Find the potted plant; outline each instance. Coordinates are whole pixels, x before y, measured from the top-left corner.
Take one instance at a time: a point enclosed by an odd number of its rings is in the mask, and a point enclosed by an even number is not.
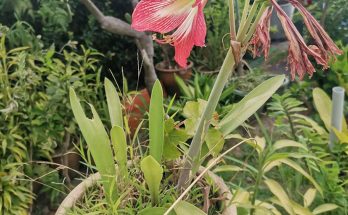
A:
[[[162,50],[162,54],[163,60],[155,65],[155,67],[158,77],[163,85],[167,93],[171,95],[176,94],[180,92],[175,80],[174,76],[176,75],[181,77],[184,81],[186,81],[190,79],[192,75],[193,63],[192,61],[189,61],[187,66],[188,67],[184,68],[180,66],[172,60],[170,59],[173,59],[173,49],[169,45],[163,44],[161,46]]]

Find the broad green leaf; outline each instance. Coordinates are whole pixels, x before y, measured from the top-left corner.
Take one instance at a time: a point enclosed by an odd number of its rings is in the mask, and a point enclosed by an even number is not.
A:
[[[207,215],[203,211],[190,203],[189,203],[185,201],[181,201],[174,207],[174,211],[176,212],[176,215]]]
[[[108,201],[116,202],[117,198],[116,194],[112,188],[115,182],[114,179],[116,175],[116,171],[109,138],[105,129],[96,111],[92,105],[90,105],[91,110],[93,115],[92,119],[87,118],[82,107],[78,98],[73,88],[70,88],[70,99],[71,107],[73,111],[75,118],[88,145],[90,151],[95,162],[97,169],[102,177],[102,183],[104,187]]]
[[[315,106],[318,112],[328,131],[332,130],[331,129],[331,118],[332,106],[332,102],[330,98],[326,93],[326,92],[319,88],[315,88],[313,91],[313,98]],[[343,131],[347,131],[347,125],[345,120],[343,120],[342,123],[342,129]]]
[[[301,148],[307,151],[308,149],[302,144],[292,140],[283,139],[285,140],[280,140],[276,142],[275,143],[273,146],[273,150],[275,151],[279,149],[287,148],[288,147],[292,147]]]
[[[313,202],[316,195],[316,189],[312,188],[309,188],[304,195],[303,200],[304,202],[303,203],[305,207],[309,207]]]
[[[163,169],[159,163],[150,155],[149,155],[142,160],[140,166],[142,171],[144,175],[145,181],[147,185],[148,186],[152,201],[152,204],[155,205],[158,203],[159,199],[159,191],[160,185],[163,175]]]
[[[109,113],[111,124],[113,126],[118,126],[122,128],[123,128],[123,121],[122,108],[119,96],[117,93],[116,89],[112,83],[109,79],[105,78],[104,84],[105,86],[105,90],[107,102]]]
[[[161,207],[152,207],[150,208],[146,208],[142,210],[137,214],[139,215],[163,215],[167,210],[167,208]],[[175,213],[173,212],[168,213],[171,215],[175,215]]]
[[[220,152],[223,148],[225,141],[222,133],[218,130],[214,128],[210,128],[207,133],[205,139],[205,141],[208,147],[209,151],[214,157],[218,156]]]
[[[158,163],[161,163],[162,156],[163,152],[164,138],[164,120],[163,97],[163,93],[162,89],[161,84],[157,79],[152,90],[149,111],[149,147],[150,155],[157,160]]]
[[[313,210],[313,214],[319,214],[330,211],[337,209],[338,207],[337,205],[329,203],[325,204],[323,204],[317,207]]]
[[[175,123],[173,119],[171,118],[165,120],[164,147],[163,156],[165,160],[173,160],[177,158],[182,154],[178,148],[179,143],[180,144],[185,143],[190,136],[183,129],[175,127]]]
[[[258,86],[247,95],[221,120],[219,124],[220,129],[225,136],[229,134],[257,111],[276,91],[279,87],[283,84],[285,76],[283,74],[278,76],[274,77],[267,80]]]
[[[233,196],[232,203],[242,204],[246,204],[250,203],[250,193],[247,191],[242,189],[238,189],[237,191],[233,193]]]
[[[267,179],[264,181],[270,190],[274,195],[280,202],[283,208],[291,215],[295,215],[295,214],[292,207],[291,202],[288,196],[279,183],[271,179]]]
[[[122,177],[126,178],[128,177],[127,160],[127,148],[126,135],[123,129],[119,126],[116,125],[111,129],[110,134],[112,143],[114,151],[115,159],[117,163]]]

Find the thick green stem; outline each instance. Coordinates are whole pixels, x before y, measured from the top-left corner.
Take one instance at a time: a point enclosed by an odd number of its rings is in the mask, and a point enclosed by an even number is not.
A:
[[[200,164],[199,153],[205,136],[205,132],[208,128],[210,123],[209,122],[211,119],[219,100],[222,93],[224,87],[228,80],[230,75],[234,68],[235,64],[234,57],[230,47],[226,56],[223,64],[220,70],[208,100],[207,105],[199,121],[198,127],[196,132],[191,143],[188,154],[185,160],[184,166],[180,173],[178,184],[178,188],[183,188],[187,186],[189,182],[190,174],[191,169],[193,174],[195,174],[194,169],[197,169]]]

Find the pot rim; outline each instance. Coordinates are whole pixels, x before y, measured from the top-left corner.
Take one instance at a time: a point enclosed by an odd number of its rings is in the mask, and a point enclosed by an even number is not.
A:
[[[79,183],[64,199],[59,206],[55,214],[56,215],[66,215],[68,210],[74,206],[77,201],[81,199],[87,190],[87,189],[92,187],[96,185],[101,178],[101,176],[98,172],[91,175]],[[218,189],[218,193],[225,198],[222,202],[225,207],[221,215],[237,215],[237,209],[236,205],[230,203],[232,199],[232,194],[230,190],[221,177],[220,177],[211,171],[208,169],[207,173],[214,183]],[[202,173],[206,168],[201,166],[198,171],[198,174]]]
[[[162,65],[164,61],[162,61],[160,62],[155,65],[155,69],[159,72],[166,73],[174,73],[178,72],[185,71],[192,69],[194,64],[192,61],[188,61],[188,64],[186,68],[180,68],[182,67],[174,69],[162,68],[161,65]]]

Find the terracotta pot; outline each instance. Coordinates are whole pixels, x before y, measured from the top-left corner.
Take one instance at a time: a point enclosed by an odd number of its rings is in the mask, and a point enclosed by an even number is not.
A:
[[[144,113],[148,110],[150,102],[150,96],[147,90],[148,89],[144,89],[140,91],[139,90],[139,94],[134,95],[130,100],[126,102],[125,107],[126,114],[128,117],[128,125],[130,129],[131,134],[134,134],[141,121],[144,117]]]
[[[164,62],[161,62],[155,65],[155,67],[158,77],[164,86],[164,87],[166,91],[169,95],[178,94],[180,93],[179,87],[177,85],[175,80],[174,75],[175,74],[179,76],[185,81],[189,80],[191,78],[192,74],[193,62],[190,61],[187,67],[188,68],[175,68],[171,69],[167,68],[166,67]]]
[[[76,202],[83,198],[86,191],[90,188],[96,185],[98,181],[102,178],[99,173],[95,173],[90,176],[84,180],[72,190],[60,205],[58,209],[54,215],[66,215],[69,210],[74,206]],[[218,192],[220,196],[225,198],[220,202],[224,207],[224,211],[223,209],[222,215],[237,215],[237,209],[235,205],[231,204],[232,194],[229,189],[227,185],[224,183],[223,179],[218,176],[211,171],[207,171],[207,173],[213,182],[216,187],[218,188]],[[198,173],[198,174],[202,173],[205,169],[204,167],[200,167]]]

